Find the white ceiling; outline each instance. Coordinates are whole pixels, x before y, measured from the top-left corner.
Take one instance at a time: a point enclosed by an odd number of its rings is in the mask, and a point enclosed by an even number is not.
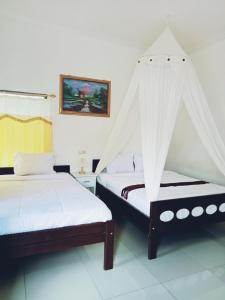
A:
[[[185,49],[189,52],[210,43],[218,40],[225,39],[225,0],[38,0],[0,0],[0,14],[23,19],[27,21],[66,27],[82,34],[113,41],[140,48],[147,48],[157,37],[168,23],[179,41]]]

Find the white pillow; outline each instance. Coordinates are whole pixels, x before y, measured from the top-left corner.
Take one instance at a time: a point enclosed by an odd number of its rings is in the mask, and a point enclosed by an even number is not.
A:
[[[134,156],[134,164],[135,172],[142,172],[144,171],[143,162],[143,157],[141,153],[135,153]]]
[[[15,155],[14,160],[14,171],[15,175],[27,175],[46,174],[50,174],[55,173],[54,169],[53,168],[55,160],[54,155],[53,153],[40,153],[42,154],[24,153],[19,152]]]
[[[133,153],[122,153],[124,154],[119,154],[107,167],[106,169],[107,173],[127,173],[134,172],[133,157]]]

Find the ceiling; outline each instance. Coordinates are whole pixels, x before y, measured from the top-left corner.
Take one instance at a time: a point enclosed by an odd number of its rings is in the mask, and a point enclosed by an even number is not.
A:
[[[0,0],[0,5],[1,9],[0,14],[11,17],[36,23],[49,24],[56,26],[62,26],[73,30],[80,34],[108,40],[143,49],[148,47],[157,37],[166,25],[169,25],[184,48],[185,50],[189,52],[221,39],[225,39],[225,0],[38,0]]]

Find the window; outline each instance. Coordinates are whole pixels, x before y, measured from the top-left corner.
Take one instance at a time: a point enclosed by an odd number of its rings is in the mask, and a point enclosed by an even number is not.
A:
[[[25,97],[5,96],[0,95],[0,167],[6,167],[13,166],[13,159],[16,152],[24,152],[35,153],[52,152],[52,123],[46,116],[49,105],[48,100],[36,99],[31,101]],[[18,114],[14,115],[16,111]],[[35,109],[36,111],[36,117],[35,114]],[[12,110],[13,114],[10,113]]]

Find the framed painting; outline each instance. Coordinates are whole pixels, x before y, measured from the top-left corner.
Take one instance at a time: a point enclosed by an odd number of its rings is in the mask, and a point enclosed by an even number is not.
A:
[[[110,81],[94,79],[74,76],[66,75],[60,75],[60,114],[73,114],[89,116],[110,117],[110,103],[111,83]]]

